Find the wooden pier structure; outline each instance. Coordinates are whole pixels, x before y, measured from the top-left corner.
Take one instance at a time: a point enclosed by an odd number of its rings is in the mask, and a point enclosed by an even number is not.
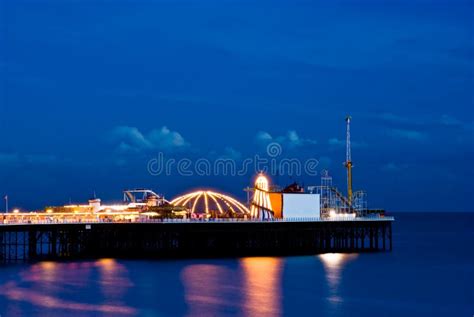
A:
[[[313,254],[332,252],[372,252],[392,250],[392,218],[340,221],[231,221],[188,221],[116,223],[57,223],[35,224],[0,224],[0,262],[36,261],[50,259],[67,259],[112,257],[117,258],[177,258],[273,255],[275,256]]]

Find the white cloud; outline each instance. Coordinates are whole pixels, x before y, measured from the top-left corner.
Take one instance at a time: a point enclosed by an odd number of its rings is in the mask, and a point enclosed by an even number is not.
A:
[[[20,160],[20,158],[18,154],[14,153],[0,153],[0,164],[4,165],[8,165],[18,163]]]
[[[462,122],[455,118],[445,114],[443,115],[442,115],[440,119],[440,123],[447,126],[457,126],[462,125]]]
[[[242,153],[241,153],[233,148],[231,147],[227,147],[224,149],[224,153],[220,156],[220,158],[236,160],[240,160],[242,157]]]
[[[379,118],[387,122],[393,123],[404,124],[419,124],[420,120],[417,119],[419,118],[415,118],[397,115],[392,113],[383,113],[379,115],[376,116]]]
[[[339,146],[345,146],[345,141],[341,140],[340,140],[337,138],[332,138],[328,140],[328,144],[330,145]]]
[[[53,155],[43,154],[29,154],[7,153],[0,153],[0,165],[9,166],[19,166],[35,164],[43,165],[46,164],[54,163],[58,162],[57,157]]]
[[[328,140],[328,144],[331,146],[337,146],[339,147],[346,146],[346,142],[345,140],[341,140],[337,138],[331,138]],[[357,142],[351,141],[351,146],[354,148],[368,147],[367,143],[363,142]]]
[[[295,130],[289,130],[286,134],[282,136],[272,137],[272,135],[267,132],[263,131],[258,132],[256,136],[256,141],[265,145],[269,143],[274,142],[278,143],[284,146],[293,147],[303,146],[308,145],[313,145],[318,144],[316,140],[300,138]]]
[[[150,150],[172,150],[187,148],[189,145],[179,133],[175,131],[172,131],[165,126],[159,129],[151,130],[147,135],[143,134],[137,127],[120,126],[113,129],[110,134],[111,140],[117,144],[117,150],[121,152],[138,152]]]
[[[381,166],[381,170],[385,172],[392,172],[392,173],[396,172],[400,172],[409,168],[409,165],[405,164],[398,164],[393,162],[389,162]]]
[[[113,141],[119,141],[119,150],[135,150],[148,149],[152,148],[152,145],[138,129],[134,127],[124,126],[120,126],[113,129],[111,133],[111,138],[112,136]]]
[[[391,172],[396,172],[400,170],[401,168],[399,166],[392,162],[383,165],[381,169],[384,171]]]
[[[427,139],[427,135],[425,133],[418,131],[414,130],[400,129],[391,129],[387,131],[389,135],[395,138],[404,139],[406,139],[420,142],[423,141]]]
[[[120,142],[120,143],[116,148],[118,152],[125,153],[139,152],[140,150],[140,148],[139,147],[135,147],[130,145],[129,144],[124,142]]]
[[[396,115],[392,113],[384,113],[376,116],[377,118],[393,124],[397,124],[405,126],[430,126],[434,125],[453,126],[464,126],[465,124],[460,120],[456,118],[446,114],[442,114],[441,116],[419,116],[413,117]]]
[[[268,132],[261,131],[257,133],[256,138],[257,141],[271,142],[273,138],[272,137]]]
[[[29,163],[40,164],[45,164],[57,162],[57,157],[54,155],[34,154],[32,155],[26,155],[25,157],[25,161]]]
[[[180,133],[173,131],[169,130],[165,125],[161,129],[157,130],[152,130],[148,136],[148,140],[154,147],[162,149],[173,148],[183,147],[188,145],[183,138]]]

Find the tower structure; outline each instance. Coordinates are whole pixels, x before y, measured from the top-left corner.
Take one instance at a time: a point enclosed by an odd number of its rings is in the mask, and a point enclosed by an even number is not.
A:
[[[350,132],[350,128],[351,116],[347,116],[346,119],[346,160],[344,164],[347,169],[347,195],[349,203],[350,204],[352,205],[352,165],[353,167],[351,156],[351,149]]]
[[[269,191],[270,188],[268,178],[261,172],[257,177],[255,184],[254,193],[250,210],[251,218],[266,219],[273,218],[273,214]]]

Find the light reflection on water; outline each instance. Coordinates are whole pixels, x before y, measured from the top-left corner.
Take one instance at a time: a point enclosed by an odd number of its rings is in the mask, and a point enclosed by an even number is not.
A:
[[[40,262],[18,272],[18,276],[10,281],[0,282],[0,297],[7,298],[9,316],[18,316],[25,315],[22,310],[32,306],[40,315],[49,315],[62,316],[66,313],[70,313],[74,316],[101,315],[107,316],[144,314],[142,303],[134,293],[142,287],[132,282],[129,272],[137,263],[124,263],[111,259],[101,259],[96,261],[72,262],[68,263],[54,262]],[[283,305],[284,287],[283,274],[285,269],[291,270],[296,263],[300,263],[298,259],[271,257],[248,257],[234,260],[212,260],[175,264],[182,267],[173,281],[182,287],[182,291],[170,296],[179,305],[185,304],[186,308],[180,314],[195,316],[237,315],[244,316],[279,316],[284,314],[285,309]],[[317,288],[325,287],[329,306],[325,309],[336,309],[343,301],[340,291],[344,267],[356,258],[357,254],[324,254],[316,257],[323,265],[323,272],[327,285],[316,285]],[[153,274],[159,270],[157,266],[170,264],[159,262],[141,264],[146,268],[143,274]],[[156,312],[161,311],[156,303],[146,303],[145,306]],[[170,285],[160,285],[160,280],[156,280],[156,284],[149,291],[154,292],[154,288],[169,287]],[[306,262],[312,270],[319,270],[317,265]]]
[[[357,258],[358,254],[329,253],[318,255],[319,260],[320,259],[324,266],[326,279],[329,287],[329,292],[328,301],[336,305],[344,301],[341,296],[339,292],[339,287],[341,282],[343,269],[347,263]]]
[[[83,313],[101,313],[114,315],[119,314],[132,315],[136,314],[136,309],[117,303],[112,303],[116,295],[123,294],[125,288],[132,286],[122,274],[127,270],[114,262],[100,260],[96,262],[57,263],[53,262],[41,262],[30,266],[19,273],[19,280],[13,280],[0,284],[0,295],[6,298],[11,306],[7,311],[18,316],[22,315],[19,304],[28,304],[34,306],[38,312],[44,311],[43,316],[52,310],[57,312],[61,310]],[[93,279],[92,274],[95,267],[101,272],[98,283],[103,286],[104,299],[102,303],[87,303],[73,299],[76,293],[80,293],[89,287]],[[110,279],[115,280],[109,284]]]
[[[254,257],[239,259],[237,267],[229,267],[207,264],[196,264],[186,266],[181,273],[181,277],[185,292],[184,296],[188,309],[188,316],[211,316],[229,313],[248,316],[277,316],[281,314],[281,273],[283,260],[279,258]]]
[[[127,270],[124,266],[113,259],[101,259],[97,261],[96,260],[95,265],[98,269],[100,274],[99,283],[104,298],[112,303],[120,303],[120,300],[125,294],[129,288],[133,287],[133,284],[130,280],[127,275]]]
[[[244,298],[245,298],[243,307],[247,316],[277,316],[282,314],[281,299],[282,301],[281,278],[283,263],[282,258],[260,257],[262,258],[245,258],[241,259],[240,263],[243,268],[244,274]]]
[[[405,222],[398,223],[397,246],[392,253],[362,254],[328,254],[298,257],[222,259],[136,261],[103,259],[98,261],[42,262],[31,265],[0,266],[0,313],[1,317],[34,316],[62,317],[95,316],[104,317],[127,316],[255,316],[276,315],[301,316],[378,316],[382,314],[393,316],[407,315],[446,316],[453,315],[472,316],[472,302],[473,254],[465,251],[474,244],[473,215],[458,215],[446,223],[447,214],[428,218],[424,215],[408,215]],[[427,241],[423,246],[429,256],[419,253],[418,244],[409,242],[421,235],[426,236]],[[381,277],[388,286],[380,293]],[[440,291],[438,284],[445,287]],[[417,232],[421,226],[424,232]]]
[[[226,277],[232,275],[232,271],[224,267],[208,264],[196,264],[186,266],[181,273],[181,277],[185,291],[184,298],[189,310],[187,315],[196,316],[201,316],[206,315],[210,316],[219,314],[219,310],[235,304],[232,300],[232,289],[226,282]]]

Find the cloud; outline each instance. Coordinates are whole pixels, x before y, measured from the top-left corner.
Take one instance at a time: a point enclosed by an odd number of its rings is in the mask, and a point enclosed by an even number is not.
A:
[[[440,123],[443,125],[450,126],[457,126],[462,125],[462,122],[455,118],[445,114],[443,115],[442,115],[440,119]]]
[[[237,160],[240,160],[242,157],[242,153],[241,153],[233,148],[231,147],[226,147],[222,156],[221,154],[221,158]]]
[[[396,115],[392,113],[384,113],[377,116],[377,118],[389,123],[402,125],[405,126],[440,126],[438,125],[447,126],[464,126],[465,124],[460,120],[456,118],[446,114],[442,114],[441,116],[435,116],[429,117],[425,116],[421,117],[421,116],[412,117]]]
[[[190,145],[185,140],[179,132],[172,131],[165,126],[159,129],[151,130],[147,135],[143,134],[137,127],[120,126],[113,129],[110,134],[110,138],[112,142],[117,143],[117,150],[124,153],[148,151],[151,150],[165,150],[169,151],[186,148]]]
[[[145,149],[151,149],[152,145],[138,129],[134,127],[120,126],[113,129],[111,133],[111,137],[113,141],[119,141],[118,149],[125,152],[130,151],[137,151]]]
[[[0,164],[4,165],[18,163],[20,160],[20,158],[18,154],[14,153],[0,153]]]
[[[382,120],[390,123],[405,124],[413,124],[417,125],[420,124],[420,120],[417,119],[419,118],[415,118],[397,115],[392,113],[383,113],[379,115],[377,115],[378,118]]]
[[[390,129],[389,131],[388,129],[388,134],[394,138],[411,140],[421,142],[421,141],[425,141],[427,139],[427,135],[425,133],[418,131],[414,130],[400,129]]]
[[[52,155],[38,154],[29,154],[7,153],[0,153],[0,165],[5,166],[16,166],[33,165],[31,164],[40,165],[44,165],[58,162],[57,156]]]
[[[427,140],[429,137],[427,130],[434,134],[447,133],[458,133],[452,138],[468,139],[472,139],[473,122],[469,122],[465,120],[467,117],[460,119],[448,114],[424,116],[405,117],[388,113],[377,115],[377,118],[389,123],[388,127],[386,126],[389,135],[394,138],[418,141],[419,142]]]
[[[152,130],[149,135],[148,139],[152,146],[160,149],[179,148],[188,146],[188,144],[181,135],[180,133],[173,131],[169,130],[165,125],[159,130]]]
[[[34,155],[25,155],[25,157],[24,157],[26,162],[34,164],[45,164],[54,163],[58,161],[57,157],[54,155],[32,154]]]
[[[265,132],[261,131],[257,133],[256,138],[257,141],[270,142],[273,140],[272,136],[267,132]]]
[[[313,145],[318,144],[316,140],[300,138],[295,130],[289,130],[285,135],[281,136],[273,137],[270,133],[263,131],[258,132],[256,136],[256,141],[261,144],[266,145],[269,143],[274,142],[278,143],[284,146],[292,147],[296,147],[308,145]]]
[[[346,146],[346,142],[345,140],[341,140],[337,138],[331,138],[328,140],[328,144],[331,146],[339,147]],[[367,143],[363,142],[357,142],[351,141],[351,146],[354,148],[366,147],[368,146]]]
[[[401,167],[392,162],[391,162],[382,166],[381,168],[383,171],[392,172],[397,172],[401,170]]]
[[[407,164],[399,164],[394,162],[390,162],[381,166],[380,169],[385,172],[390,172],[392,173],[405,171],[405,170],[409,169],[410,166]]]
[[[345,141],[341,140],[340,140],[337,138],[332,138],[328,140],[328,144],[330,145],[339,146],[343,146],[345,145]]]
[[[317,144],[317,141],[316,140],[308,139],[304,139],[300,138],[296,132],[297,131],[291,130],[287,132],[287,139],[291,144],[296,146],[305,145],[313,145]]]

